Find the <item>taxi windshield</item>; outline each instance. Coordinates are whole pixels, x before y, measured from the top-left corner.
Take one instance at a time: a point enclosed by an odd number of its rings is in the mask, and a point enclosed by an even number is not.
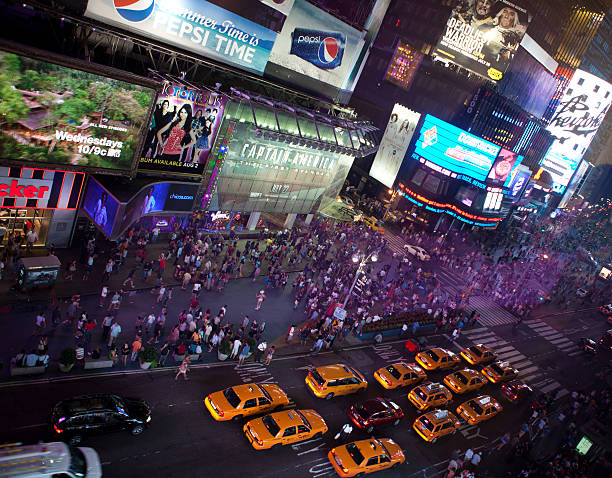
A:
[[[495,363],[491,365],[491,369],[495,372],[500,375],[502,375],[504,374],[504,370],[497,364]]]
[[[423,416],[420,420],[423,426],[428,430],[433,431],[434,426],[433,424],[427,417]]]
[[[271,415],[267,415],[262,418],[262,422],[272,436],[276,437],[280,430],[280,428]]]
[[[296,411],[296,413],[301,419],[304,425],[309,429],[313,428],[312,427],[310,423],[307,419],[300,411]]]
[[[468,380],[463,373],[458,373],[453,376],[457,379],[457,380],[464,384],[468,384]]]
[[[370,415],[363,405],[361,404],[357,405],[356,404],[355,408],[358,414],[364,419],[368,419]]]
[[[415,393],[421,400],[426,401],[427,399],[427,395],[425,394],[421,388],[416,388],[414,391]]]
[[[354,443],[351,443],[345,446],[348,453],[356,464],[359,465],[364,461],[364,457],[360,450],[359,449]]]
[[[78,448],[69,445],[68,447],[71,455],[69,471],[71,471],[75,477],[80,478],[86,476],[87,470],[87,465],[85,457],[82,451]]]
[[[311,377],[321,386],[325,384],[325,381],[321,375],[316,370],[312,370],[310,373]]]
[[[234,388],[228,388],[223,391],[224,398],[225,397],[228,402],[233,408],[238,408],[236,407],[240,404],[240,400],[238,396],[233,389]]]
[[[439,361],[440,357],[432,350],[429,350],[425,352],[425,355],[429,356],[433,361]]]
[[[484,411],[482,407],[474,400],[471,400],[468,404],[476,413],[478,415],[482,415]]]
[[[395,379],[399,379],[401,377],[401,373],[392,365],[386,367],[386,369]]]
[[[482,352],[480,348],[476,346],[471,346],[470,348],[469,346],[469,351],[478,357],[482,356]]]

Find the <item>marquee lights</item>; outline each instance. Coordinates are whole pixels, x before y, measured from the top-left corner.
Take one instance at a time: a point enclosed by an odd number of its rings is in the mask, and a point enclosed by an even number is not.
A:
[[[409,189],[400,183],[399,186],[401,191],[400,194],[418,205],[432,211],[441,213],[443,212],[455,217],[469,224],[477,225],[485,227],[495,226],[502,218],[490,218],[474,215],[462,210],[453,204],[445,203],[441,203],[428,199],[417,193]]]
[[[226,132],[224,136],[216,158],[210,161],[209,165],[213,168],[207,189],[202,201],[202,209],[206,211],[216,188],[216,186],[218,179],[218,175],[222,167],[225,157],[229,151],[228,147],[231,141],[233,132],[235,125],[235,121],[230,121]]]

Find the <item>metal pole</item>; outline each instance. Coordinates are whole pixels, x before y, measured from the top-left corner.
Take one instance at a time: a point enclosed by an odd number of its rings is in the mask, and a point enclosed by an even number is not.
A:
[[[343,308],[346,308],[347,303],[352,293],[360,274],[361,270],[363,266],[366,262],[366,260],[362,260],[357,269],[353,282],[345,299],[343,303]]]

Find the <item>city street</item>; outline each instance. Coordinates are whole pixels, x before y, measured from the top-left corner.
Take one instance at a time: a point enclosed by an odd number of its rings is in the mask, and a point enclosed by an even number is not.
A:
[[[407,414],[399,426],[375,431],[374,436],[394,438],[406,452],[407,463],[396,471],[381,472],[379,476],[440,477],[454,448],[477,449],[499,442],[500,436],[507,432],[513,433],[531,416],[530,401],[515,406],[503,400],[498,385],[487,385],[479,392],[454,398],[452,408],[471,397],[484,393],[491,394],[500,400],[504,409],[498,416],[477,426],[463,425],[456,435],[439,440],[436,444],[427,444],[413,432],[411,426],[418,413],[406,398],[407,390],[384,391],[372,378],[373,371],[387,363],[402,359],[413,361],[413,356],[403,350],[403,339],[377,345],[360,345],[336,353],[328,352],[313,356],[303,355],[282,357],[274,360],[269,368],[249,362],[236,371],[234,362],[194,365],[187,381],[173,381],[174,370],[114,372],[90,377],[70,377],[3,385],[0,401],[4,424],[0,436],[2,442],[50,440],[54,437],[47,424],[50,409],[58,400],[81,394],[109,392],[146,399],[153,408],[151,428],[137,439],[126,432],[90,438],[85,444],[93,447],[101,454],[104,476],[141,477],[174,477],[204,473],[208,476],[228,477],[240,475],[246,468],[251,476],[268,477],[284,476],[313,477],[334,476],[325,454],[335,445],[333,437],[347,419],[346,409],[356,401],[383,395],[396,401]],[[547,338],[550,334],[539,322],[550,323],[558,329],[555,333],[573,342],[586,334],[597,338],[607,328],[605,320],[596,312],[584,311],[578,313],[527,321],[517,328],[506,326],[489,329],[482,327],[466,331],[450,348],[456,352],[473,343],[485,343],[497,350],[520,370],[519,377],[541,391],[557,392],[556,406],[561,406],[569,391],[588,388],[596,377],[583,373],[591,359],[580,354],[568,353]],[[253,451],[242,433],[241,424],[215,422],[203,405],[203,399],[208,393],[233,385],[251,382],[278,383],[295,402],[298,408],[313,408],[323,416],[330,431],[321,439],[269,451]],[[366,393],[326,401],[314,398],[306,389],[304,381],[308,368],[337,362],[345,362],[358,368],[370,380]],[[429,345],[448,346],[449,340],[443,334],[429,338]],[[505,454],[503,449],[484,459],[483,463],[495,470],[496,456]],[[429,375],[430,380],[441,381],[446,373],[436,372]],[[350,439],[366,438],[367,434],[356,429]]]

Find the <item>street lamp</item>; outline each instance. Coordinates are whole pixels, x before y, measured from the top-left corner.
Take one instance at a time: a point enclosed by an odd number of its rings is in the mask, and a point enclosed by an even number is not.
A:
[[[343,303],[343,308],[346,308],[346,305],[352,293],[361,272],[363,268],[367,263],[370,259],[373,262],[377,262],[378,258],[377,252],[374,251],[367,255],[361,253],[357,253],[353,254],[352,259],[353,263],[359,263],[354,279],[346,297]]]

